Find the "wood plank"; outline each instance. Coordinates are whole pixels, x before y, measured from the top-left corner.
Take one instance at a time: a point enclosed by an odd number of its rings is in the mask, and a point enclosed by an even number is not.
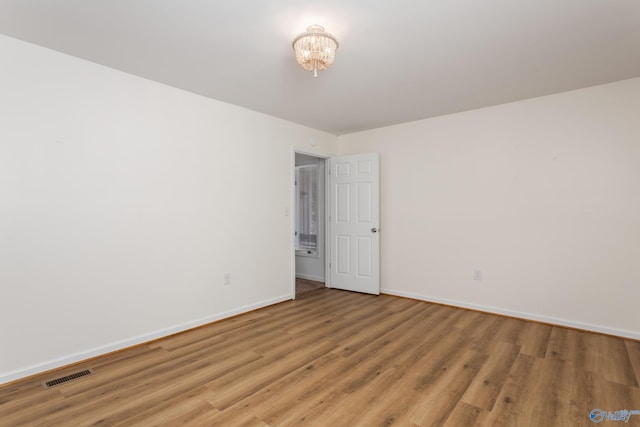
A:
[[[629,360],[635,375],[636,383],[640,385],[640,342],[636,341],[625,340],[625,344]]]
[[[485,422],[488,412],[482,410],[476,407],[461,401],[460,401],[453,410],[443,425],[445,427],[471,427],[475,426],[486,425]]]
[[[543,359],[528,355],[519,354],[516,360],[510,370],[506,381],[487,420],[487,425],[499,427],[500,426],[509,427],[521,425],[536,425],[531,423],[532,410],[532,403],[536,390],[539,389]]]
[[[499,342],[491,352],[489,352],[487,360],[481,368],[478,374],[468,388],[462,398],[463,401],[475,407],[489,411],[492,410],[506,380],[508,374],[520,351],[520,346],[504,342]]]
[[[594,407],[605,410],[640,409],[640,342],[384,295],[373,296],[322,288],[299,298],[59,370],[0,388],[0,426],[19,426],[160,425],[226,425],[263,427],[285,425],[517,426],[542,425],[548,426],[593,425],[587,416]],[[41,381],[91,367],[95,374],[46,390],[41,387]]]
[[[345,361],[332,372],[324,372],[319,382],[315,383],[310,389],[295,400],[295,409],[284,415],[281,410],[274,410],[265,419],[270,423],[276,424],[294,422],[295,420],[324,419],[327,414],[334,414],[347,411],[343,416],[349,418],[358,412],[354,412],[351,405],[343,405],[340,396],[345,395],[351,401],[357,400],[361,389],[375,395],[376,384],[386,391],[390,387],[382,378],[388,378],[389,369],[383,369],[384,366],[397,366],[417,357],[434,345],[447,330],[448,322],[444,320],[452,316],[450,311],[444,310],[433,312],[424,310],[417,316],[412,316],[406,324],[410,324],[414,327],[400,331],[396,329],[388,331],[355,352],[339,353]],[[406,352],[401,349],[412,348],[417,351]],[[413,345],[419,342],[420,348]],[[432,324],[429,320],[436,321]]]
[[[390,369],[383,369],[384,366],[401,363],[407,358],[414,357],[431,346],[445,333],[448,323],[443,321],[450,313],[441,310],[437,315],[438,322],[431,328],[431,323],[423,321],[431,318],[432,313],[425,310],[417,316],[411,315],[409,323],[415,327],[401,331],[394,329],[387,331],[354,352],[340,353],[343,363],[331,365],[332,370],[323,372],[317,381],[305,392],[299,395],[293,395],[295,407],[286,414],[282,414],[281,407],[273,409],[265,418],[267,422],[274,425],[292,422],[296,420],[323,419],[327,413],[331,414],[346,409],[349,416],[353,414],[352,406],[343,406],[340,396],[348,396],[348,401],[353,401],[361,390],[374,391],[374,384],[383,384],[382,389],[385,390],[389,387],[379,378],[386,378]],[[422,347],[418,351],[408,352],[401,351],[416,342],[423,336]],[[392,341],[392,337],[401,337]]]
[[[606,380],[620,384],[638,387],[638,383],[634,369],[625,345],[625,339],[597,334],[586,334],[592,344],[589,347],[587,354],[587,364],[586,368],[603,376]]]

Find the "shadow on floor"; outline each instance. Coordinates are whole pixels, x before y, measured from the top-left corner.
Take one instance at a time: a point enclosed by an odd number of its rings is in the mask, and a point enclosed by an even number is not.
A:
[[[325,283],[300,278],[296,278],[296,297],[297,297],[303,294],[325,288]]]

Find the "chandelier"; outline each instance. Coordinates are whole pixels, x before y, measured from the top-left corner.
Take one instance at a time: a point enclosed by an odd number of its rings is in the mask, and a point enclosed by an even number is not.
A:
[[[334,36],[324,31],[323,27],[319,25],[313,25],[308,27],[306,32],[298,35],[293,42],[293,48],[296,54],[296,60],[305,70],[314,72],[314,77],[317,77],[318,70],[325,70],[335,61],[335,52],[338,47],[338,42]]]

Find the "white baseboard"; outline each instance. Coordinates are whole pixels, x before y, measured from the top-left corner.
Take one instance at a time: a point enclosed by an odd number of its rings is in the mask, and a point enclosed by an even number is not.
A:
[[[300,274],[296,273],[296,278],[315,281],[320,282],[325,282],[325,278],[323,277],[310,275],[304,274]]]
[[[187,322],[164,329],[91,349],[73,354],[60,358],[6,373],[0,374],[0,385],[6,383],[68,365],[140,344],[198,327],[210,323],[271,305],[291,299],[291,294],[281,296],[235,309]]]
[[[383,288],[380,293],[386,294],[452,306],[512,317],[572,328],[637,340],[640,340],[640,332],[612,328],[557,318],[516,311],[509,310],[491,306],[487,306],[446,299],[410,293],[398,290]]]

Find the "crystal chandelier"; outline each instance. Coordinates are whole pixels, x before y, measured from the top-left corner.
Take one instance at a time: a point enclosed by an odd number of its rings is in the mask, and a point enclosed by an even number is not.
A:
[[[313,25],[308,27],[306,32],[298,35],[293,42],[293,49],[295,50],[297,63],[306,70],[314,72],[314,77],[317,77],[318,70],[325,70],[334,62],[336,49],[338,48],[338,42],[334,36],[324,31],[323,27],[319,25]]]

